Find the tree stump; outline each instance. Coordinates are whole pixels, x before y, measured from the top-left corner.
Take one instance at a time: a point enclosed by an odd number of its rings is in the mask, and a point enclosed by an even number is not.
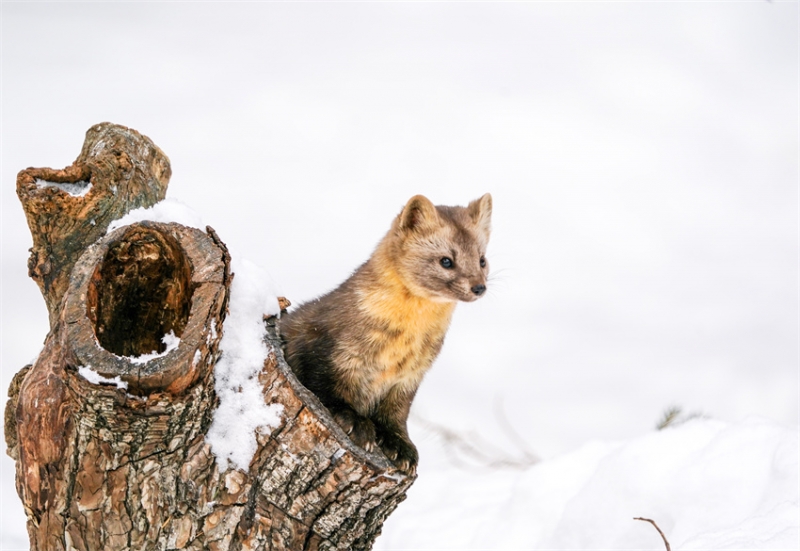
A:
[[[214,391],[214,365],[218,360],[232,278],[228,250],[211,228],[202,231],[172,223],[141,222],[105,234],[109,223],[135,207],[151,205],[164,197],[170,173],[169,160],[149,139],[130,129],[106,123],[90,128],[80,157],[64,170],[28,169],[20,172],[16,183],[34,240],[29,271],[42,290],[52,326],[38,359],[16,375],[9,390],[5,431],[9,455],[17,461],[17,489],[27,514],[31,550],[248,549],[370,549],[386,517],[403,499],[413,479],[398,472],[382,454],[366,452],[351,442],[317,399],[299,383],[284,360],[276,318],[266,319],[264,338],[271,350],[258,377],[266,403],[284,406],[279,427],[257,434],[258,448],[247,472],[219,463],[205,439],[218,401]],[[166,350],[162,337],[169,333],[180,339],[176,347]]]

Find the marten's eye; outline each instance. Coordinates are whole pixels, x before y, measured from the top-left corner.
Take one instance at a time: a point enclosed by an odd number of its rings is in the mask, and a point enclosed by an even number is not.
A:
[[[454,263],[452,259],[448,257],[444,257],[439,260],[441,266],[447,269],[451,269],[454,267]]]
[[[481,268],[487,267],[486,266],[486,260],[484,256],[481,256],[479,263]]]

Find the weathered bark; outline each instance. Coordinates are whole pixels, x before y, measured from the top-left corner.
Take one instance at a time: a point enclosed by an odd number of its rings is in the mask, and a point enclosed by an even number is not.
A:
[[[17,193],[23,207],[33,239],[33,245],[28,263],[29,274],[39,286],[45,299],[52,327],[74,263],[87,247],[105,234],[110,223],[135,208],[151,206],[164,198],[171,173],[170,160],[150,139],[131,129],[109,123],[101,123],[89,128],[80,154],[72,165],[60,170],[48,168],[28,168],[17,175]]]
[[[228,251],[210,227],[206,232],[173,224],[146,222],[123,227],[103,236],[111,219],[164,195],[170,162],[150,141],[131,130],[105,124],[91,128],[80,159],[66,170],[30,169],[21,173],[17,183],[34,237],[31,276],[38,281],[50,311],[51,329],[39,358],[13,379],[5,420],[8,451],[17,461],[17,490],[25,507],[32,550],[159,549],[370,549],[387,515],[402,501],[413,479],[400,474],[383,455],[364,452],[348,439],[318,400],[299,383],[283,359],[275,318],[266,320],[265,338],[271,351],[259,376],[265,402],[283,404],[281,424],[270,433],[257,434],[258,449],[247,472],[220,466],[205,439],[218,400],[214,392],[214,375],[232,276]],[[69,195],[59,188],[36,185],[35,178],[89,180],[93,188],[84,196]],[[177,348],[142,363],[133,357],[165,348],[159,339],[170,331],[181,338]],[[102,378],[99,385],[87,380],[96,374]]]

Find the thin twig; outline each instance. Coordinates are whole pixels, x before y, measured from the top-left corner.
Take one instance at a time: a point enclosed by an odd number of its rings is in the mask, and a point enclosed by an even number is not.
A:
[[[656,426],[656,430],[662,430],[666,428],[676,426],[687,422],[694,419],[703,418],[707,416],[701,412],[693,412],[688,414],[684,414],[683,409],[679,406],[669,406],[664,412],[661,419]]]
[[[661,420],[657,423],[656,428],[658,430],[662,430],[672,425],[678,420],[682,413],[682,408],[678,406],[669,406],[664,412]]]
[[[539,461],[538,457],[526,448],[521,450],[523,457],[519,459],[515,458],[503,450],[493,445],[476,433],[471,431],[465,434],[460,433],[442,425],[430,421],[412,413],[411,419],[430,432],[438,436],[441,440],[448,456],[456,466],[468,470],[492,469],[497,468],[526,469]],[[464,461],[468,458],[477,465]],[[503,421],[509,425],[507,419],[503,419]],[[509,430],[509,426],[504,429]]]
[[[531,465],[540,461],[540,458],[535,454],[531,452],[526,441],[516,430],[510,422],[505,414],[503,406],[503,401],[501,396],[497,396],[494,402],[494,409],[495,417],[499,424],[504,430],[509,437],[517,446],[524,456],[523,460]]]
[[[639,517],[635,517],[634,520],[644,521],[652,524],[661,536],[664,542],[667,551],[671,551],[670,545],[666,537],[662,531],[658,526],[654,520]]]

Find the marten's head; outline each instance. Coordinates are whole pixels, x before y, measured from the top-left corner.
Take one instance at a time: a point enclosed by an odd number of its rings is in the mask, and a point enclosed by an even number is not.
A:
[[[414,294],[437,301],[475,301],[485,293],[489,266],[485,255],[490,233],[492,202],[491,195],[487,193],[480,198],[471,202],[467,207],[435,206],[426,197],[419,195],[412,197],[395,220],[387,238],[390,243],[392,261],[399,275]]]

